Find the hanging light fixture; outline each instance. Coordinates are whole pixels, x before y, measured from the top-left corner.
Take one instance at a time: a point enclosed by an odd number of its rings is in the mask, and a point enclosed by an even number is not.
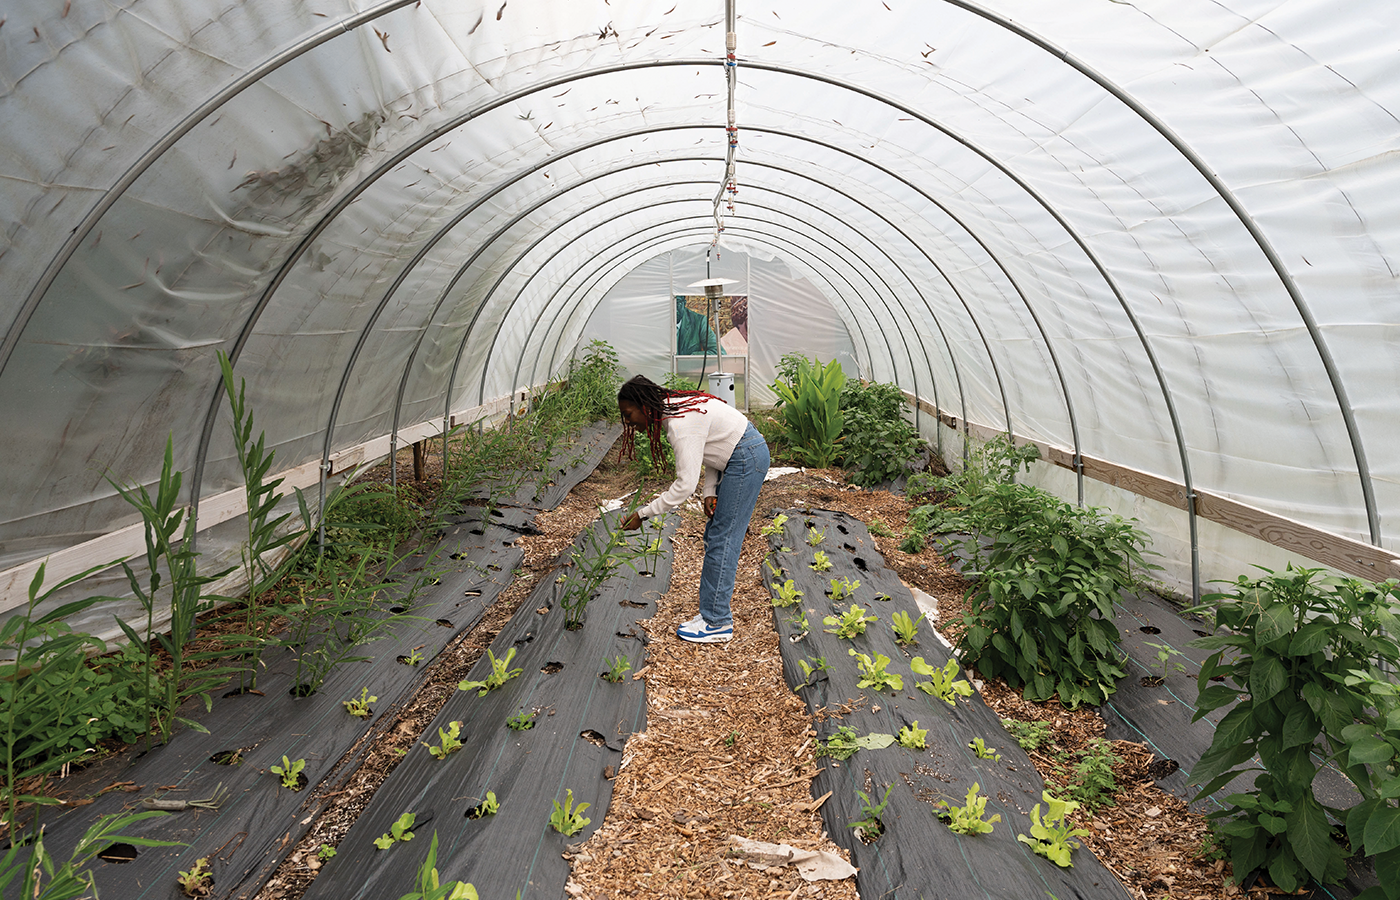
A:
[[[686,287],[693,290],[700,289],[708,301],[712,302],[724,296],[723,286],[738,283],[737,281],[719,278],[707,278],[691,284]]]

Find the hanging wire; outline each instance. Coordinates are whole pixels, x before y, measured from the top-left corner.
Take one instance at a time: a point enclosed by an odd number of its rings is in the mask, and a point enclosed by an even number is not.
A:
[[[715,228],[711,243],[712,248],[716,248],[724,228],[723,215],[726,207],[729,213],[734,213],[734,198],[738,191],[735,170],[735,159],[739,141],[735,103],[737,80],[737,66],[736,51],[737,45],[735,0],[726,0],[726,54],[724,70],[727,83],[727,119],[726,134],[727,138],[726,167],[725,174],[713,202],[713,212]]]

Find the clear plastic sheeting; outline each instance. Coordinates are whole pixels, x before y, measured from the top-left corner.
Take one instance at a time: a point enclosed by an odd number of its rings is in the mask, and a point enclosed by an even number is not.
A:
[[[151,484],[169,435],[190,501],[236,487],[215,352],[230,353],[280,467],[301,467],[548,381],[589,334],[615,333],[638,368],[661,363],[645,337],[664,325],[660,311],[624,324],[662,259],[699,259],[714,240],[713,202],[725,165],[724,5],[645,0],[355,1],[331,6],[280,0],[124,0],[102,3],[8,0],[0,35],[0,441],[8,490],[0,494],[0,572],[78,547],[133,520],[106,479]],[[946,415],[1209,494],[1328,535],[1400,552],[1400,315],[1394,259],[1400,246],[1400,63],[1390,43],[1400,11],[1390,0],[1130,3],[979,0],[738,3],[737,190],[719,242],[720,260],[742,260],[755,305],[752,396],[763,403],[770,369],[787,349],[849,355],[851,372],[901,385]],[[836,316],[802,314],[818,297]]]

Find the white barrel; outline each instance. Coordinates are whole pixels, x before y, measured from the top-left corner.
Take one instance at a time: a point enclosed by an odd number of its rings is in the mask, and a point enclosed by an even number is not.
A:
[[[731,407],[735,407],[735,390],[734,373],[712,373],[708,375],[709,387],[709,393],[721,399]]]

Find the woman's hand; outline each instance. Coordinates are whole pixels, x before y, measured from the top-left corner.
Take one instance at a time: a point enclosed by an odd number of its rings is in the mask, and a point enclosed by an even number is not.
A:
[[[717,496],[709,496],[703,498],[703,508],[708,518],[713,518],[717,507]]]
[[[642,528],[642,518],[635,512],[622,521],[621,527],[625,530],[636,530]]]

